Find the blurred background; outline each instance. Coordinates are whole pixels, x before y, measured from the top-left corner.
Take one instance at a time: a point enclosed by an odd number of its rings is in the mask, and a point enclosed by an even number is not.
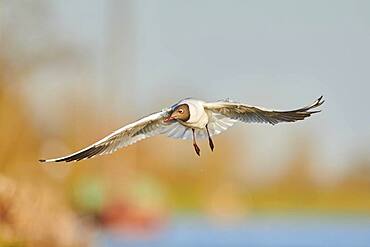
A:
[[[370,83],[370,5],[369,1],[260,1],[81,0],[69,1],[45,0],[23,1],[0,0],[0,246],[280,246],[370,246],[370,116],[368,112]],[[324,94],[323,112],[301,122],[274,126],[238,124],[226,133],[215,137],[215,151],[210,153],[207,141],[201,141],[202,157],[197,157],[190,142],[171,139],[160,136],[148,139],[110,155],[72,164],[40,165],[36,160],[64,155],[88,145],[116,129],[149,113],[160,110],[188,96],[211,101],[225,98],[274,109],[291,109],[308,104]]]

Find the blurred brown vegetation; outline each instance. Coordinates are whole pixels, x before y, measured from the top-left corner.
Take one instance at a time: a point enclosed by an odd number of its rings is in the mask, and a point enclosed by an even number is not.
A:
[[[0,120],[0,137],[2,141],[0,152],[0,246],[81,246],[86,245],[86,239],[82,239],[79,234],[84,231],[80,228],[75,212],[70,207],[63,191],[47,177],[42,175],[42,170],[29,158],[39,155],[40,140],[37,133],[30,123],[27,115],[25,105],[15,87],[17,78],[14,68],[6,63],[5,59],[1,59],[0,72]]]

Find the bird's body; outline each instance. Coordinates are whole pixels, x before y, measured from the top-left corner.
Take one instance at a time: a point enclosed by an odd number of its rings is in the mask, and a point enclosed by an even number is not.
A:
[[[281,122],[293,122],[304,119],[314,113],[320,112],[311,110],[323,104],[322,96],[311,105],[294,110],[288,111],[277,111],[224,100],[213,102],[207,102],[200,100],[189,98],[184,99],[173,105],[159,112],[153,113],[119,129],[106,137],[84,149],[64,157],[54,159],[40,160],[40,162],[66,162],[77,161],[93,157],[97,155],[109,154],[119,149],[137,142],[141,140],[155,135],[164,134],[170,137],[180,139],[192,139],[194,148],[197,154],[200,155],[200,149],[196,142],[196,138],[208,138],[210,147],[213,152],[214,146],[213,141],[211,137],[220,133],[232,126],[235,122],[239,121],[247,123],[268,123],[274,125]]]

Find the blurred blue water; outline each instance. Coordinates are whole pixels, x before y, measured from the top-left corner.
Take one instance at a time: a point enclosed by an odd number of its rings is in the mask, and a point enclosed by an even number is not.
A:
[[[240,246],[263,247],[296,247],[300,246],[307,247],[363,247],[370,246],[370,217],[353,216],[349,217],[323,217],[317,216],[311,217],[307,216],[303,217],[296,216],[292,217],[282,216],[267,217],[265,216],[248,218],[244,221],[238,224],[216,225],[204,219],[192,217],[188,218],[177,218],[170,223],[159,232],[153,236],[143,239],[133,238],[128,235],[102,231],[97,235],[94,247],[112,247],[125,246],[140,247],[144,246],[157,247],[194,247],[198,246],[227,247]]]

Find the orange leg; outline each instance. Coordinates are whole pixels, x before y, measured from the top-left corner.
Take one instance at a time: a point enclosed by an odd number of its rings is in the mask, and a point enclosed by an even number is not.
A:
[[[195,134],[195,130],[193,129],[192,128],[193,136],[193,144],[195,151],[196,152],[199,157],[200,155],[200,149],[196,142]]]
[[[206,125],[207,134],[208,134],[209,145],[212,151],[214,150],[214,146],[213,141],[211,138],[208,128],[208,125]]]

